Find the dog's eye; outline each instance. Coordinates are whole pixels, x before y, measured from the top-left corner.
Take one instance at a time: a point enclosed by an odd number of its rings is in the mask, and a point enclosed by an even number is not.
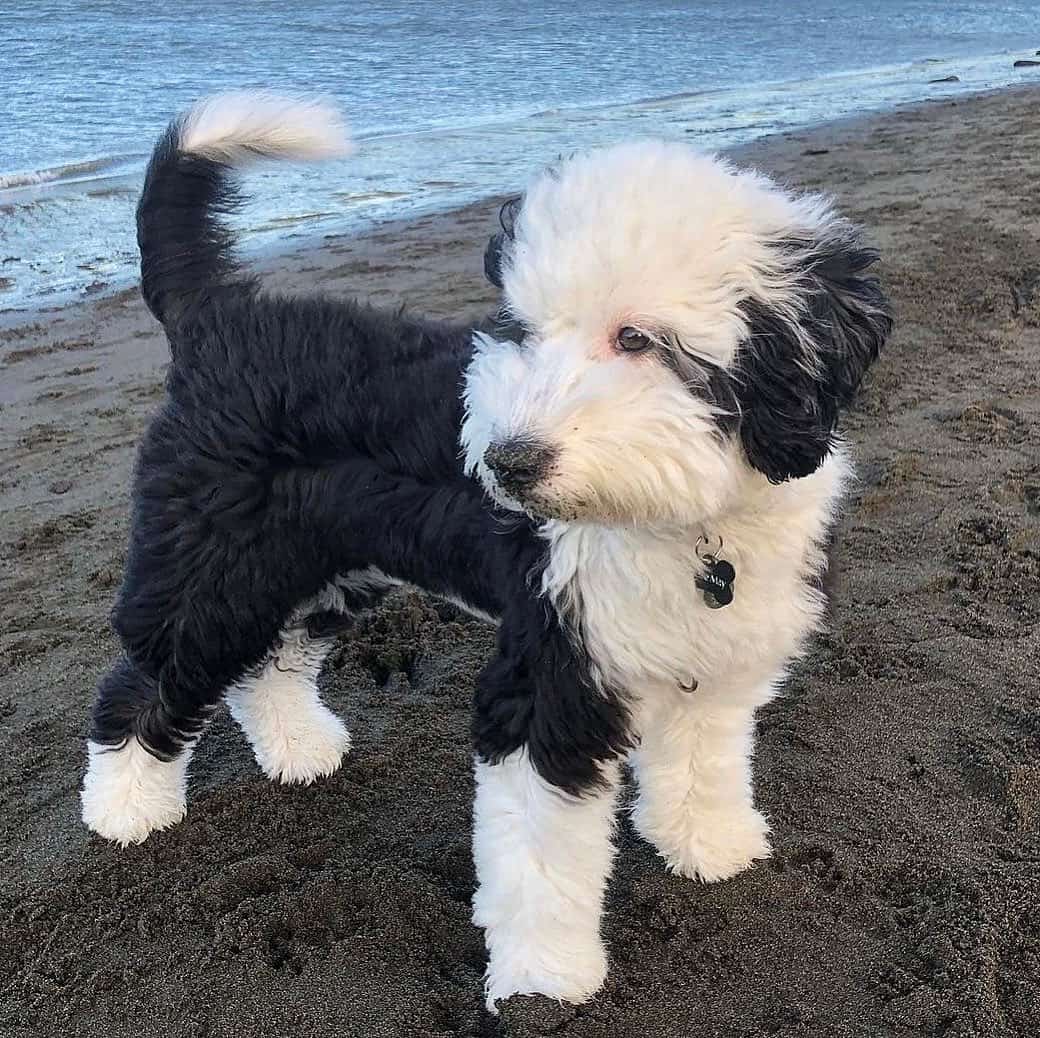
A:
[[[647,334],[634,327],[623,327],[618,333],[616,342],[618,349],[627,352],[641,352],[651,348],[655,344],[653,339]]]

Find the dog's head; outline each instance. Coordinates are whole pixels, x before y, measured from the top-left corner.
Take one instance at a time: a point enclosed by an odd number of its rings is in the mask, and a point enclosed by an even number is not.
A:
[[[502,288],[511,338],[478,335],[464,393],[467,413],[461,436],[468,466],[500,503],[542,517],[613,523],[648,522],[695,524],[722,510],[748,478],[779,482],[812,474],[832,448],[839,410],[849,402],[891,328],[886,301],[868,269],[878,257],[862,244],[858,231],[817,197],[790,195],[759,174],[740,171],[677,143],[624,144],[572,157],[536,179],[523,198],[503,211],[503,231],[491,239],[484,262],[488,277]]]

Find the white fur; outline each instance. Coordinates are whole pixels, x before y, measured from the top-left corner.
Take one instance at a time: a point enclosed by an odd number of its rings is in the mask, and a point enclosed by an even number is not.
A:
[[[474,923],[484,928],[489,955],[485,989],[488,1008],[494,1012],[496,1002],[515,994],[541,994],[561,1000],[583,1002],[601,987],[606,975],[607,958],[600,932],[602,902],[615,851],[612,840],[618,779],[616,763],[605,770],[606,789],[577,799],[546,784],[533,769],[525,753],[518,751],[498,764],[476,763],[474,858],[479,886],[474,901]]]
[[[82,819],[86,826],[103,837],[124,846],[143,842],[151,832],[164,829],[180,821],[185,814],[188,764],[194,747],[189,744],[172,762],[161,761],[147,752],[134,737],[118,748],[108,747],[88,741],[88,766],[81,792]]]
[[[527,330],[523,343],[506,343],[478,334],[466,379],[461,440],[466,464],[500,505],[540,515],[550,554],[541,589],[579,630],[597,680],[630,695],[639,748],[630,755],[639,785],[634,823],[676,873],[709,881],[725,879],[770,853],[768,821],[754,808],[751,780],[755,710],[774,695],[788,665],[822,621],[825,602],[814,581],[825,564],[823,545],[850,472],[840,444],[812,475],[775,485],[749,465],[738,438],[720,435],[707,397],[681,381],[661,351],[682,352],[686,377],[705,363],[736,373],[739,347],[749,337],[744,302],[763,303],[803,347],[802,366],[814,369],[818,354],[801,327],[800,246],[774,249],[775,242],[807,242],[842,233],[842,223],[820,199],[791,197],[763,178],[676,145],[648,143],[604,149],[566,161],[528,188],[502,270],[506,306]],[[490,1001],[517,990],[577,1000],[591,992],[599,978],[598,907],[608,867],[610,796],[545,812],[550,794],[513,758],[496,768],[477,766],[477,921],[488,928]],[[504,491],[482,459],[489,445],[514,439],[545,444],[555,452],[550,469],[520,502]],[[720,555],[736,567],[733,603],[711,610],[694,584],[704,568],[703,550],[722,541]],[[660,345],[648,354],[628,355],[615,349],[618,330],[629,325],[653,335]]]
[[[589,523],[548,522],[543,530],[552,548],[544,578],[544,590],[565,612],[580,618],[584,638],[595,664],[609,681],[647,696],[698,680],[697,699],[753,709],[766,701],[773,683],[821,620],[826,602],[810,581],[826,564],[822,544],[848,477],[849,465],[842,449],[831,454],[813,475],[775,486],[742,464],[731,477],[736,487],[731,504],[703,526],[614,527]],[[698,541],[704,533],[723,540],[722,556],[736,567],[735,600],[724,609],[708,609],[693,583],[703,564],[698,557]]]
[[[650,141],[624,144],[579,155],[537,178],[526,192],[502,272],[506,308],[530,331],[522,346],[475,336],[476,354],[465,383],[466,416],[461,435],[467,466],[503,506],[521,507],[500,489],[482,459],[489,443],[517,438],[550,443],[559,453],[554,469],[522,505],[538,515],[619,525],[658,523],[688,526],[713,518],[735,501],[740,453],[711,434],[713,409],[653,356],[620,355],[613,346],[620,328],[631,325],[661,338],[665,348],[730,371],[749,332],[743,302],[764,302],[804,345],[804,366],[814,365],[814,346],[802,331],[804,249],[773,247],[778,240],[810,242],[825,232],[837,236],[845,225],[819,197],[789,195],[755,172],[738,171],[719,158],[699,155],[681,144]]]
[[[691,512],[702,515],[719,511],[726,503],[734,451],[713,435],[712,408],[691,396],[671,373],[658,363],[641,364],[623,356],[596,357],[579,334],[566,334],[547,342],[501,343],[477,335],[477,350],[467,373],[464,397],[468,415],[461,434],[469,471],[476,473],[503,506],[519,507],[500,491],[482,459],[489,443],[514,436],[531,437],[561,448],[562,456],[552,475],[529,501],[541,514],[566,519],[588,518],[611,521],[689,520]]]
[[[798,291],[802,256],[795,251],[779,254],[770,247],[773,242],[844,225],[821,196],[793,195],[754,171],[738,169],[718,156],[700,154],[678,142],[645,139],[580,153],[538,176],[527,188],[515,225],[515,243],[503,272],[507,305],[515,316],[553,341],[561,334],[576,333],[589,347],[606,347],[612,332],[624,325],[676,333],[681,349],[725,367],[732,362],[747,329],[739,305],[748,298],[767,302],[773,311],[786,317],[793,334],[799,335],[802,305]]]
[[[641,742],[631,759],[640,790],[632,815],[637,831],[658,849],[672,872],[710,882],[729,878],[770,853],[768,823],[753,806],[751,772],[754,721],[753,712],[742,706],[706,705],[693,694],[675,690],[648,704]]]
[[[303,630],[296,628],[283,633],[280,645],[258,675],[244,679],[226,692],[225,697],[232,715],[242,728],[252,746],[257,762],[268,777],[283,783],[310,783],[337,770],[350,746],[350,735],[342,721],[320,701],[317,680],[329,643],[311,641]]]
[[[812,476],[775,486],[747,471],[736,504],[711,522],[712,535],[723,538],[723,556],[734,564],[737,574],[734,603],[721,610],[709,609],[694,586],[701,528],[620,528],[554,521],[545,525],[551,554],[543,589],[567,615],[578,617],[598,677],[633,694],[641,745],[632,757],[641,790],[634,814],[638,831],[654,844],[674,871],[709,881],[726,878],[769,853],[768,825],[752,803],[750,763],[753,750],[754,711],[773,696],[789,661],[801,652],[807,635],[821,623],[825,601],[810,582],[825,562],[821,545],[847,477],[848,463],[839,449]]]
[[[339,110],[333,103],[312,99],[295,99],[260,91],[234,91],[213,96],[195,105],[182,120],[179,139],[179,150],[236,166],[247,165],[261,158],[306,161],[313,161],[344,156],[349,150],[347,129]]]

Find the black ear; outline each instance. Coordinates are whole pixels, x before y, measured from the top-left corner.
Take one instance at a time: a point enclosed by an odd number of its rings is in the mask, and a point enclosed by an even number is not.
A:
[[[506,239],[504,232],[499,232],[492,235],[485,250],[484,257],[484,270],[487,280],[497,288],[503,289],[502,270],[503,250]]]
[[[740,351],[737,391],[741,416],[741,439],[750,464],[776,483],[808,475],[820,465],[833,446],[839,411],[850,403],[868,367],[875,360],[893,325],[889,307],[876,278],[868,273],[879,254],[863,245],[854,227],[838,221],[815,242],[789,240],[776,246],[793,264],[801,304],[793,314],[789,305],[774,305],[762,300],[749,301],[744,308],[750,332]]]
[[[505,202],[500,209],[499,220],[502,230],[491,237],[484,253],[484,269],[487,280],[497,288],[503,288],[503,264],[508,246],[514,237],[515,222],[521,203],[520,196]]]

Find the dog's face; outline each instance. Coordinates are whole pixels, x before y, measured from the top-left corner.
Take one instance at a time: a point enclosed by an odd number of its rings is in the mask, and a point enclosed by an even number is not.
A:
[[[503,233],[492,238],[485,261],[488,276],[503,288],[505,312],[514,329],[499,338],[479,334],[466,385],[467,414],[461,435],[468,465],[499,503],[541,517],[619,524],[655,522],[695,524],[726,508],[748,477],[778,482],[814,472],[831,447],[838,411],[850,399],[888,332],[891,322],[877,283],[865,272],[876,256],[860,244],[855,229],[816,198],[793,198],[757,174],[740,172],[674,143],[620,145],[574,157],[536,179],[521,202],[503,211]]]

